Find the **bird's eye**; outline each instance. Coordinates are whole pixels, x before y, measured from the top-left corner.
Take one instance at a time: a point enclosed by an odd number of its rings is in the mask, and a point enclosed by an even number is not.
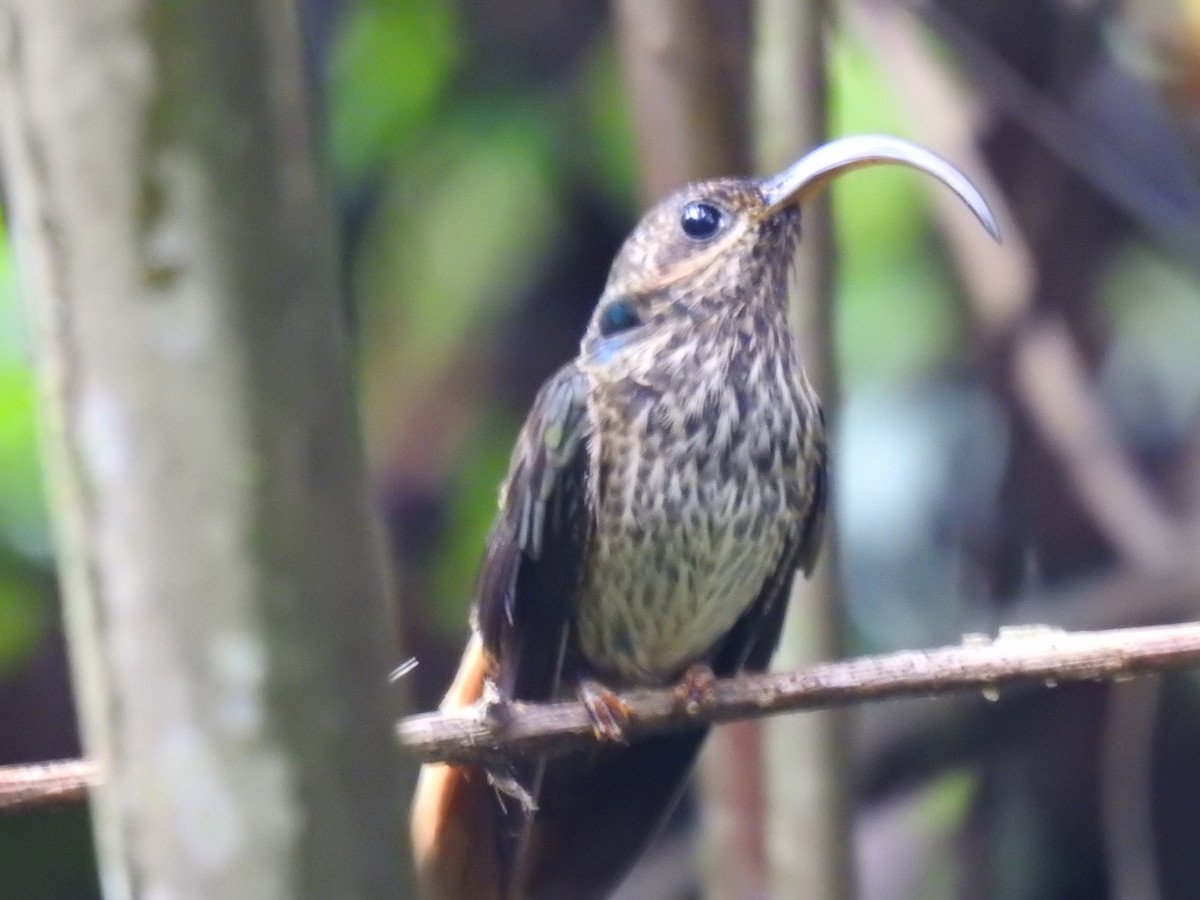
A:
[[[610,303],[601,314],[599,322],[599,330],[601,335],[605,337],[633,328],[640,324],[640,319],[630,305],[624,300],[617,300]]]
[[[715,206],[706,202],[693,201],[685,205],[681,214],[680,224],[685,234],[695,240],[704,240],[714,236],[720,227],[722,219],[721,211]]]

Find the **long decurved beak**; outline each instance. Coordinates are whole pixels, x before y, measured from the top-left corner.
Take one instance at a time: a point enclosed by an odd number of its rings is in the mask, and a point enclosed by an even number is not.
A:
[[[962,172],[934,153],[908,141],[884,135],[862,135],[837,139],[814,149],[779,174],[765,178],[760,183],[760,190],[766,205],[765,214],[769,215],[789,206],[801,204],[824,188],[835,177],[851,170],[886,163],[905,165],[933,176],[950,188],[970,209],[993,238],[999,241],[1000,233],[994,215],[980,193]]]

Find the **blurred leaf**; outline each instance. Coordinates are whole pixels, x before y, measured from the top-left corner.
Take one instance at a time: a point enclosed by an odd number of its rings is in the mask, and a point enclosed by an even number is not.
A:
[[[838,300],[835,335],[840,363],[849,384],[893,379],[904,380],[939,365],[953,348],[956,335],[955,307],[945,262],[930,243],[925,190],[918,173],[895,166],[880,166],[851,174],[836,181],[832,189],[834,223],[838,244]],[[831,45],[831,90],[835,99],[832,118],[834,134],[882,132],[905,136],[909,130],[899,113],[898,103],[872,57],[872,51],[843,31]]]
[[[36,418],[36,388],[24,339],[26,330],[8,242],[0,239],[0,535],[23,553],[44,561],[51,556],[52,550],[40,460]]]
[[[34,585],[17,577],[0,576],[0,682],[19,669],[40,644],[42,635],[47,624],[48,612],[44,596]]]
[[[440,378],[470,332],[487,330],[533,280],[544,257],[553,245],[553,232],[560,219],[549,130],[553,124],[541,104],[491,100],[458,110],[399,169],[364,240],[357,277],[364,304],[364,332],[369,389],[389,402],[420,403],[420,385]]]
[[[943,277],[944,271],[933,248],[921,252],[880,262],[874,251],[864,251],[860,259],[848,251],[843,254],[838,279],[839,303],[835,320],[835,338],[839,360],[849,386],[888,381],[908,381],[940,365],[956,346],[956,312],[952,293]]]
[[[1200,332],[1200,284],[1195,273],[1181,264],[1144,247],[1134,247],[1117,259],[1112,276],[1104,283],[1103,298],[1115,322],[1115,337],[1107,363],[1106,386],[1121,418],[1131,429],[1146,434],[1165,429],[1181,435],[1192,428],[1200,400],[1200,368],[1197,364],[1197,336]]]
[[[512,110],[513,118],[493,122],[483,134],[473,128],[449,134],[445,142],[438,142],[449,170],[439,182],[424,193],[422,206],[393,209],[396,266],[407,271],[393,283],[404,286],[405,342],[412,352],[432,351],[461,335],[481,306],[491,305],[528,283],[549,242],[556,213],[545,126],[532,110]],[[415,359],[415,363],[426,366],[432,361]]]
[[[14,262],[7,236],[0,221],[0,363],[9,362],[28,365],[29,354],[24,313],[17,281]]]
[[[959,894],[960,877],[954,856],[939,851],[940,847],[950,846],[960,833],[978,789],[977,776],[970,771],[951,771],[934,781],[922,791],[915,810],[913,832],[922,836],[929,850],[918,890],[912,895],[927,900],[941,897],[952,898]]]
[[[447,526],[432,576],[435,618],[438,627],[448,632],[459,631],[467,620],[467,610],[472,599],[474,582],[486,536],[497,507],[497,491],[506,471],[518,423],[500,415],[490,415],[485,418],[455,464],[456,477],[448,492]]]
[[[39,644],[50,612],[42,586],[32,579],[38,569],[28,564],[31,557],[36,565],[47,563],[53,555],[40,460],[36,418],[36,387],[29,360],[24,317],[10,244],[0,223],[0,681],[19,668]]]
[[[585,73],[583,102],[586,109],[586,134],[577,139],[584,142],[586,157],[591,164],[589,174],[598,179],[604,194],[621,205],[632,216],[637,215],[638,165],[626,86],[622,79],[615,45],[610,34],[607,40],[600,42],[590,55]]]
[[[433,116],[441,94],[454,70],[460,44],[451,3],[440,0],[366,0],[351,5],[332,51],[329,72],[329,129],[331,153],[338,174],[348,182],[356,182],[391,158],[398,146],[410,142]]]
[[[77,804],[58,808],[17,813],[10,812],[0,818],[0,870],[3,874],[4,897],[22,900],[101,900],[87,804]]]
[[[0,364],[0,530],[9,543],[27,555],[42,560],[49,559],[52,551],[36,429],[35,410],[35,392],[32,374],[27,368]]]
[[[964,817],[969,811],[977,786],[977,777],[973,772],[965,770],[951,770],[930,785],[921,805],[921,816],[923,825],[930,830],[935,830],[949,834],[953,833],[962,822]]]

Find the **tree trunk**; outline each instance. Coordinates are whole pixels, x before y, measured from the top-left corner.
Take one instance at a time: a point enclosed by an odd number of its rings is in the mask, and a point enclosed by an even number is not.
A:
[[[11,0],[0,13],[0,119],[11,221],[34,318],[72,659],[87,750],[105,773],[92,807],[106,898],[396,897],[404,880],[402,780],[413,767],[395,752],[391,731],[397,696],[385,679],[397,656],[351,397],[351,381],[337,298],[336,248],[326,196],[317,173],[298,23],[292,5],[258,0]]]
[[[828,710],[773,720],[765,724],[767,821],[772,896],[819,900],[848,900],[855,895],[854,851],[849,769],[848,710]],[[826,87],[824,43],[830,10],[827,2],[795,3],[790,0],[757,0],[756,133],[759,168],[776,172],[826,139]],[[835,433],[839,395],[832,328],[834,267],[833,239],[827,195],[810,202],[804,210],[804,231],[798,247],[791,313],[805,369],[821,399],[831,431]],[[795,580],[787,620],[774,668],[786,670],[845,655],[838,579],[835,517],[832,505],[827,514],[821,559],[810,579]]]

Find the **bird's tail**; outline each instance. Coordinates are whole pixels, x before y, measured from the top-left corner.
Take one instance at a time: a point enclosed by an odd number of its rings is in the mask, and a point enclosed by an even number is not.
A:
[[[628,746],[608,747],[553,760],[547,766],[529,848],[531,859],[525,884],[527,900],[592,900],[609,896],[645,850],[681,796],[707,729],[698,729],[641,739]]]
[[[468,898],[483,900],[500,900],[501,875],[497,852],[500,823],[496,797],[485,770],[480,767],[442,764],[425,764],[421,769],[413,802],[410,824],[420,895],[424,900],[458,900]],[[481,641],[477,634],[470,640],[454,682],[440,705],[443,711],[462,709],[476,702],[483,693],[487,665]]]
[[[538,797],[539,808],[521,842],[511,840],[512,825],[484,768],[438,764],[423,765],[414,801],[411,828],[422,900],[502,900],[509,881],[510,894],[531,900],[592,900],[608,895],[643,851],[682,792],[707,729],[694,729],[640,740],[629,746],[606,746],[549,761]],[[480,699],[488,665],[478,636],[468,646],[454,683],[442,703],[442,710],[462,709]],[[501,859],[519,848],[522,860]]]

